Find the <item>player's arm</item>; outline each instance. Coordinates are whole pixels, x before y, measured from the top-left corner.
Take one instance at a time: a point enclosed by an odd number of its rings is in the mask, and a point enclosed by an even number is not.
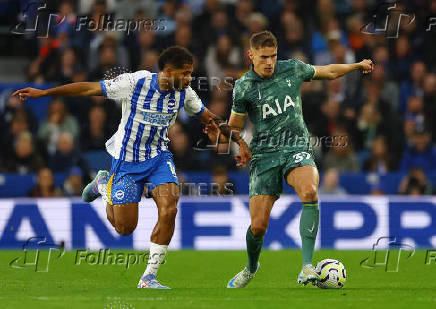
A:
[[[24,100],[28,98],[37,98],[45,96],[57,96],[68,97],[91,96],[99,96],[103,95],[103,91],[99,82],[79,82],[65,85],[44,90],[32,88],[26,88],[15,91],[12,95],[20,97],[18,99]]]
[[[214,142],[218,139],[220,143],[228,143],[230,139],[239,145],[240,155],[236,155],[235,158],[238,161],[237,166],[244,166],[250,161],[251,157],[251,152],[248,146],[244,140],[240,135],[240,131],[242,130],[244,123],[244,116],[238,115],[232,113],[230,118],[229,123],[210,112],[206,107],[201,115],[197,116],[200,120],[206,126],[205,131],[208,135],[210,139]]]
[[[372,72],[374,68],[374,65],[372,61],[368,59],[366,59],[358,63],[346,64],[331,64],[323,66],[314,66],[315,72],[312,78],[319,80],[326,79],[330,80],[338,78],[344,75],[357,70],[361,70],[363,74],[367,74]]]

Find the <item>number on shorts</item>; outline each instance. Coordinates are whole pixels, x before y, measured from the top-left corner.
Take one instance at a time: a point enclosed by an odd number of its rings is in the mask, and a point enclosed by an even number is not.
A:
[[[294,163],[298,163],[300,162],[304,159],[306,159],[306,160],[310,158],[311,157],[310,153],[306,152],[300,152],[298,153],[294,155],[293,154],[294,162]]]
[[[175,168],[173,164],[171,163],[173,162],[167,161],[167,165],[168,164],[172,174],[175,176],[176,176]]]

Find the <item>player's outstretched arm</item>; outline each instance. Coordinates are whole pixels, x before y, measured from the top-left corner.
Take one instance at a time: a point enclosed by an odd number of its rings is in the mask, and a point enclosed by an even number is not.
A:
[[[20,100],[25,100],[28,98],[37,98],[45,96],[57,96],[68,97],[91,96],[99,96],[103,95],[100,83],[98,82],[79,82],[77,83],[73,83],[57,87],[44,90],[37,89],[33,88],[26,88],[18,90],[13,93],[14,96],[18,96]]]
[[[233,118],[233,114],[232,114],[228,123],[211,112],[206,108],[204,112],[198,117],[206,126],[205,131],[208,135],[212,142],[219,140],[219,142],[228,142],[230,139],[239,145],[240,154],[235,156],[235,159],[238,161],[237,166],[245,166],[251,159],[251,152],[248,146],[244,140],[239,133],[242,129],[244,121],[243,116],[238,116],[242,119],[237,121]]]
[[[374,68],[374,65],[372,61],[368,59],[366,59],[358,63],[346,64],[331,64],[323,66],[314,66],[315,70],[315,75],[314,73],[313,79],[328,79],[330,80],[338,78],[344,75],[357,70],[361,70],[363,74],[367,74],[372,72]]]

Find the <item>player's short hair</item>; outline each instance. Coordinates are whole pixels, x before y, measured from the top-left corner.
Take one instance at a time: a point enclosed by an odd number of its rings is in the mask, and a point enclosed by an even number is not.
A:
[[[179,46],[172,46],[165,49],[160,55],[158,61],[158,65],[160,70],[164,69],[166,65],[170,65],[178,69],[182,69],[184,64],[193,64],[193,56],[186,48]]]
[[[269,31],[265,30],[265,31],[258,32],[251,35],[250,40],[250,47],[256,49],[264,47],[277,47],[278,45],[277,40],[273,33]]]

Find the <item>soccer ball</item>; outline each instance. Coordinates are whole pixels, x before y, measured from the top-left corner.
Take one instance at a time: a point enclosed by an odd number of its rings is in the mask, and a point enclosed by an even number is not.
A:
[[[343,264],[337,260],[331,259],[324,259],[317,264],[315,270],[320,277],[320,279],[317,283],[317,287],[325,289],[338,289],[343,287],[346,280],[346,270]]]

